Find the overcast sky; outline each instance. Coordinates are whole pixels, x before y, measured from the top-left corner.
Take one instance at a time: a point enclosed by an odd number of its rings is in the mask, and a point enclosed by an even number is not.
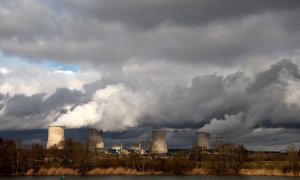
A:
[[[22,138],[27,142],[38,142],[45,143],[47,136],[41,136],[41,132],[46,133],[47,125],[65,125],[69,128],[82,128],[93,127],[104,130],[110,137],[106,137],[107,141],[115,142],[121,136],[131,142],[151,139],[151,129],[165,129],[168,133],[168,143],[170,147],[191,147],[196,130],[210,133],[211,144],[218,139],[227,139],[235,143],[243,143],[250,149],[280,150],[289,144],[300,145],[300,73],[298,69],[300,64],[300,0],[253,0],[249,1],[231,0],[44,0],[0,0],[0,136],[23,139],[16,134],[21,131],[31,135]]]

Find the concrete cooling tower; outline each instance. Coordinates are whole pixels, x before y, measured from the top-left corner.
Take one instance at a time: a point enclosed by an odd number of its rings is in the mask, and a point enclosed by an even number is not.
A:
[[[100,131],[93,128],[90,128],[89,131],[89,146],[95,148],[104,148],[103,137],[103,131]]]
[[[160,154],[167,153],[168,149],[167,151],[166,136],[166,131],[154,131],[152,132],[153,138],[151,146],[151,153],[156,153]]]
[[[196,132],[196,147],[202,148],[204,149],[208,149],[208,144],[209,134],[204,132]]]
[[[66,127],[62,126],[48,126],[48,140],[46,148],[48,149],[53,146],[56,145],[60,145],[58,144],[62,141],[64,141],[64,128]]]

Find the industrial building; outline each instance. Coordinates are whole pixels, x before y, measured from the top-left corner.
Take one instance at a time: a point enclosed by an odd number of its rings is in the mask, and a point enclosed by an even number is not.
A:
[[[136,144],[135,144],[130,147],[129,152],[136,154],[145,154],[146,153],[144,149],[142,147],[140,143]]]
[[[54,146],[55,145],[59,148],[63,148],[58,146],[60,143],[60,142],[64,141],[64,128],[66,127],[62,126],[48,126],[48,139],[46,148],[48,149]]]
[[[196,139],[195,146],[199,148],[206,149],[208,149],[209,145],[209,134],[205,132],[196,132]]]
[[[168,152],[166,140],[166,131],[152,131],[152,140],[151,149],[151,153],[158,154],[164,154]]]
[[[101,149],[104,148],[103,136],[103,132],[102,130],[98,130],[93,128],[90,128],[89,131],[89,136],[88,141],[90,149],[91,148]]]
[[[88,128],[88,135],[87,142],[90,149],[95,150],[100,153],[125,154],[129,153],[142,154],[152,153],[153,154],[159,154],[164,155],[168,153],[168,148],[166,138],[166,130],[156,130],[152,131],[152,141],[144,141],[133,145],[127,148],[123,148],[123,143],[120,145],[113,145],[111,148],[107,149],[104,148],[104,139],[102,130],[98,130],[94,128]],[[46,148],[48,149],[56,145],[59,149],[64,147],[59,147],[60,142],[65,140],[65,136],[65,126],[48,126],[48,139]],[[196,136],[194,146],[200,148],[204,150],[208,150],[209,146],[209,134],[205,132],[196,132]],[[170,151],[171,153],[174,151]]]

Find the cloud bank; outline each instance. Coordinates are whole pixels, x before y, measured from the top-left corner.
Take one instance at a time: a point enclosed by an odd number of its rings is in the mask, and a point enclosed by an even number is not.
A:
[[[184,86],[178,84],[161,86],[159,82],[149,79],[134,84],[113,82],[107,77],[86,85],[83,91],[64,89],[59,89],[51,95],[41,94],[35,94],[30,96],[22,95],[1,95],[1,118],[7,125],[0,128],[5,129],[15,129],[46,128],[49,124],[56,125],[64,125],[71,128],[94,127],[108,131],[124,132],[139,128],[157,129],[162,128],[173,130],[178,129],[193,131],[199,130],[211,133],[213,138],[227,138],[240,142],[239,138],[249,138],[263,132],[292,131],[299,130],[299,96],[295,88],[300,86],[298,66],[289,60],[282,60],[269,68],[253,76],[238,72],[224,76],[219,76],[214,74],[197,76]],[[99,87],[92,90],[91,86],[95,87]]]

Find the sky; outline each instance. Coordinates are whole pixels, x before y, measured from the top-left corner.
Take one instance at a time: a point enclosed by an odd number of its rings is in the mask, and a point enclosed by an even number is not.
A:
[[[83,138],[83,129],[90,127],[104,130],[107,144],[114,143],[126,138],[128,144],[151,139],[151,130],[163,129],[167,131],[168,146],[174,148],[190,148],[198,130],[210,133],[210,144],[222,138],[237,144],[245,144],[248,149],[257,150],[282,150],[288,145],[293,144],[299,147],[300,131],[300,20],[300,0],[254,0],[250,1],[230,0],[223,1],[217,0],[48,0],[0,0],[0,137],[23,140],[28,143],[36,142],[45,144],[47,140],[47,125],[64,125],[69,129],[71,138]]]

